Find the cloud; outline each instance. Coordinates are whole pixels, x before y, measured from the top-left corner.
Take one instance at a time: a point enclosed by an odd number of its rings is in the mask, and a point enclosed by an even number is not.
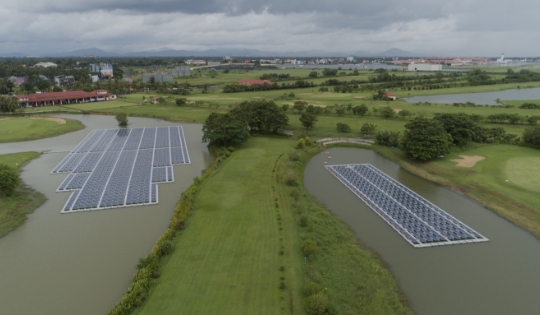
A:
[[[395,47],[412,51],[433,51],[455,54],[496,55],[503,51],[510,55],[538,55],[540,44],[531,39],[538,37],[538,31],[534,24],[536,12],[540,11],[540,5],[532,1],[524,7],[501,5],[479,0],[462,1],[418,0],[407,1],[389,0],[364,2],[354,1],[291,1],[229,0],[171,1],[167,0],[129,1],[125,0],[107,1],[56,0],[42,1],[19,0],[10,2],[0,8],[0,53],[19,51],[35,54],[64,51],[95,47],[114,52],[145,51],[167,47],[173,49],[247,48],[271,51],[307,51],[312,50],[350,52],[362,50],[380,51]]]

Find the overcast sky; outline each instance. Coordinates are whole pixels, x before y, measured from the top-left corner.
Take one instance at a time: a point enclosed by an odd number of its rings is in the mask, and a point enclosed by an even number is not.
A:
[[[540,28],[537,21],[540,10],[540,0],[499,1],[487,0],[383,0],[373,1],[351,0],[94,0],[0,0],[0,53],[22,52],[28,54],[44,54],[48,52],[62,52],[93,47],[120,53],[161,49],[165,48],[196,50],[230,48],[244,48],[278,52],[318,50],[330,52],[381,51],[396,47],[407,51],[447,55],[496,56],[503,52],[508,56],[540,56]]]

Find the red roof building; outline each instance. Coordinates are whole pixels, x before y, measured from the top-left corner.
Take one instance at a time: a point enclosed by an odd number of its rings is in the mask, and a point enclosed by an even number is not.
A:
[[[240,84],[245,85],[262,84],[266,83],[272,85],[273,83],[272,81],[268,80],[260,80],[250,79],[246,79],[238,82]]]
[[[113,100],[116,99],[116,95],[107,92],[107,90],[99,89],[91,92],[81,91],[83,90],[60,92],[53,92],[30,94],[20,94],[15,96],[18,98],[20,107],[36,107],[69,104],[74,104],[92,102]]]
[[[388,98],[394,100],[396,100],[396,97],[398,97],[394,94],[390,92],[385,92],[384,95]]]

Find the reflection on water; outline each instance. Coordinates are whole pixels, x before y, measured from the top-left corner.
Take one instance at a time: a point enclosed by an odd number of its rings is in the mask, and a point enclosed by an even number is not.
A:
[[[530,89],[516,89],[493,92],[472,93],[456,94],[451,94],[427,96],[419,96],[404,98],[402,98],[408,102],[416,103],[418,102],[441,103],[447,104],[472,102],[478,105],[498,105],[496,102],[497,99],[506,100],[540,100],[540,88],[532,88]]]
[[[148,254],[158,238],[166,229],[177,201],[182,193],[203,170],[211,164],[213,159],[202,142],[201,124],[181,124],[184,129],[192,164],[174,167],[176,183],[159,185],[160,201],[159,205],[133,207],[68,214],[59,214],[70,193],[55,193],[56,189],[67,175],[51,175],[50,171],[64,158],[67,153],[44,154],[24,167],[22,177],[24,181],[47,196],[48,201],[28,217],[27,222],[0,240],[0,315],[39,314],[53,315],[62,314],[104,314],[115,304],[125,291],[132,277],[138,259]],[[117,122],[112,116],[84,116],[62,115],[60,117],[79,119],[86,125],[86,129],[57,137],[27,142],[0,144],[0,154],[34,150],[71,150],[93,129],[116,128]],[[129,117],[131,128],[177,125],[169,122]]]
[[[369,150],[349,148],[334,148],[329,150],[332,157],[330,164],[370,163],[490,239],[490,242],[425,248],[415,248],[409,244],[373,211],[322,166],[327,157],[324,152],[316,156],[308,163],[304,175],[304,186],[318,200],[324,203],[332,213],[348,224],[362,242],[375,250],[385,260],[418,314],[438,315],[453,314],[538,314],[540,307],[537,288],[540,281],[540,241],[528,233],[460,194],[426,181],[403,170],[395,163]]]

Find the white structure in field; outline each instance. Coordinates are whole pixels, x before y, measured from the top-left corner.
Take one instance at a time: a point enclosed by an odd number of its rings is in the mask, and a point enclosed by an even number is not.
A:
[[[503,52],[501,55],[501,58],[497,59],[496,62],[498,64],[508,64],[508,60],[503,59],[505,58],[505,56]]]
[[[440,64],[418,64],[412,63],[408,65],[408,70],[411,71],[441,71],[442,69],[442,65]]]

